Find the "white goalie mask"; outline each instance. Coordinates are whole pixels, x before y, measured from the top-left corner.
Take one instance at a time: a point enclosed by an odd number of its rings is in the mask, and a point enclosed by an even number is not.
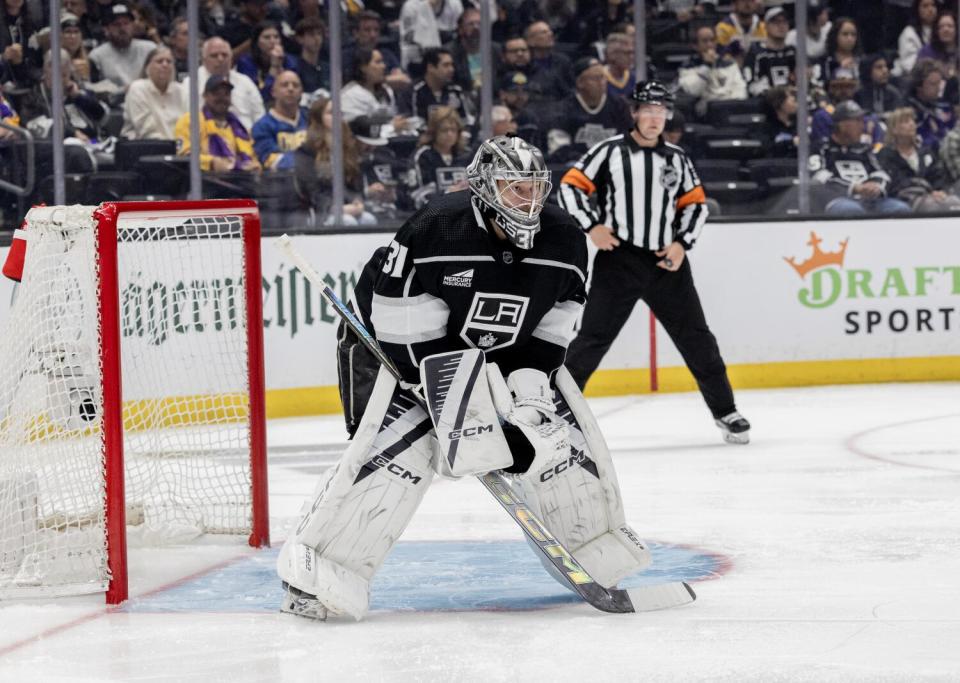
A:
[[[515,136],[496,136],[482,143],[467,170],[467,178],[471,191],[479,202],[482,212],[496,223],[506,234],[511,243],[522,249],[532,249],[535,234],[540,230],[540,214],[551,189],[550,174],[546,167],[542,154],[538,148]]]

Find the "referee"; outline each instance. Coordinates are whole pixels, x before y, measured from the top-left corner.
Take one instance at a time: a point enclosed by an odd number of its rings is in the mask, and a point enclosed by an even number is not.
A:
[[[562,177],[559,200],[599,249],[594,262],[592,283],[578,336],[570,344],[565,364],[582,390],[629,317],[637,300],[642,298],[661,322],[690,370],[726,442],[748,444],[750,423],[737,412],[733,394],[715,337],[708,328],[686,255],[698,236],[707,217],[706,197],[692,164],[681,149],[662,140],[666,120],[672,116],[674,96],[661,82],[649,81],[637,83],[632,97],[634,126],[628,133],[611,137],[593,147]]]

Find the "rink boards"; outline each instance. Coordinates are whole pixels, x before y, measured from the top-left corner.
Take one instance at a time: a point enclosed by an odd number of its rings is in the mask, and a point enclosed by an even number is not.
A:
[[[718,340],[735,388],[864,382],[960,379],[960,237],[953,219],[898,219],[889,220],[708,224],[690,259],[708,322]],[[262,280],[268,414],[272,417],[337,411],[335,348],[336,316],[315,290],[264,237]],[[650,391],[650,351],[649,312],[641,302],[587,389],[596,396]],[[363,265],[375,248],[390,242],[388,232],[347,235],[301,235],[294,242],[341,297],[348,298]],[[660,391],[694,390],[694,382],[663,330],[658,328],[656,361]],[[0,325],[6,318],[13,290],[12,282],[0,283]],[[194,334],[217,334],[209,327]]]

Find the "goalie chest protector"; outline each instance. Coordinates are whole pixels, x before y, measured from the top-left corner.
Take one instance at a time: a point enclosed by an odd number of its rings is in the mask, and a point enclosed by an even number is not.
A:
[[[468,190],[439,196],[405,223],[389,246],[378,250],[365,268],[356,288],[356,303],[364,320],[408,381],[420,381],[411,357],[418,361],[430,354],[474,347],[484,352],[489,362],[497,362],[506,374],[520,367],[533,367],[550,373],[562,364],[568,339],[557,333],[560,306],[565,315],[576,315],[584,302],[587,259],[585,237],[568,213],[549,203],[541,213],[541,227],[530,250],[520,249],[485,228]],[[408,342],[377,328],[377,315],[371,313],[375,302],[394,308],[441,300],[449,311],[443,330],[411,330]]]

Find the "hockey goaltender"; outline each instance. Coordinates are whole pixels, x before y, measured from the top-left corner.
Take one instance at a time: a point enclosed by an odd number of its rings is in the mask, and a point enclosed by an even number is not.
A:
[[[361,619],[368,610],[370,582],[415,511],[435,473],[454,478],[502,470],[516,493],[600,586],[608,588],[651,563],[648,548],[625,522],[619,486],[608,450],[585,400],[562,363],[584,302],[587,255],[584,235],[566,212],[545,202],[552,186],[540,151],[517,137],[499,136],[482,143],[467,171],[469,190],[439,196],[408,220],[388,246],[378,250],[364,269],[355,291],[355,306],[363,322],[402,376],[401,383],[381,367],[352,331],[342,325],[339,334],[340,391],[352,442],[336,466],[329,468],[303,507],[301,520],[282,548],[277,568],[286,590],[282,611],[317,619],[339,614]],[[409,393],[418,391],[430,401],[429,413]],[[556,565],[543,563],[556,578]]]

